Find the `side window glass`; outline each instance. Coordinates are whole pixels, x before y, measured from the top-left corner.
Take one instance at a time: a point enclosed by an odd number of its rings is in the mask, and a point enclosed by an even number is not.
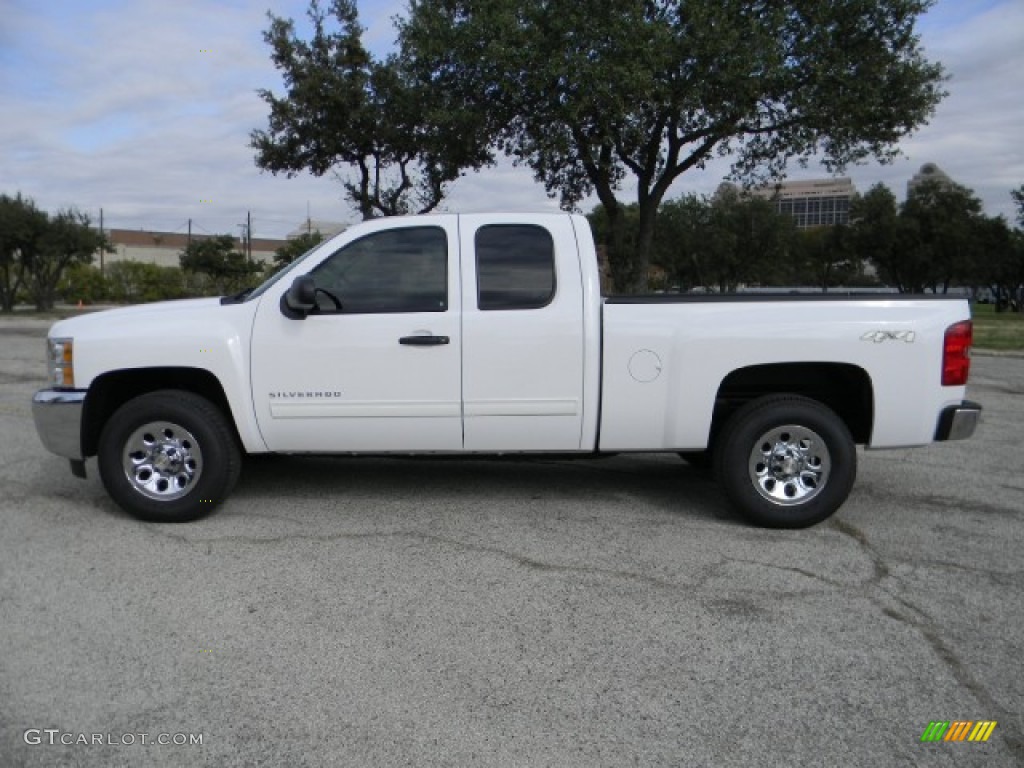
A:
[[[346,245],[311,271],[317,285],[337,298],[344,314],[447,312],[447,277],[448,259],[446,234],[442,228],[432,226],[395,229],[371,234]],[[318,308],[323,313],[338,312],[335,302],[318,292]]]
[[[510,310],[535,309],[547,306],[553,299],[556,287],[553,240],[549,232],[542,227],[533,225],[487,225],[476,232],[475,241],[479,310]]]

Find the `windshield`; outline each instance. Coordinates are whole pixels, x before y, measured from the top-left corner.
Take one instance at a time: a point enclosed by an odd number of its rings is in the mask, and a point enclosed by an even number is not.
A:
[[[258,297],[264,293],[271,287],[278,282],[287,274],[291,272],[313,252],[323,244],[322,242],[315,245],[277,272],[252,291],[245,297],[244,301],[248,301]]]

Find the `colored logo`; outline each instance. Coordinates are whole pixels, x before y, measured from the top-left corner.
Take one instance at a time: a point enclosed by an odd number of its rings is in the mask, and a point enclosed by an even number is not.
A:
[[[997,725],[997,721],[931,721],[920,737],[920,742],[936,742],[940,741],[959,742],[965,741],[976,742],[984,742],[988,740]]]

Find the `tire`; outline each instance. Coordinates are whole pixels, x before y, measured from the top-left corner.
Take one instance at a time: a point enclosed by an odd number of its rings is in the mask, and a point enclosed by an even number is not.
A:
[[[728,498],[747,519],[758,525],[774,528],[801,528],[811,526],[831,516],[847,500],[856,476],[856,448],[847,426],[832,410],[816,401],[796,395],[773,395],[760,398],[742,406],[727,422],[715,451],[716,476]]]
[[[241,465],[241,455],[234,433],[221,410],[206,399],[191,392],[176,390],[160,390],[137,397],[124,404],[111,416],[102,429],[98,446],[98,463],[101,479],[108,493],[121,508],[138,519],[153,522],[175,523],[192,521],[208,514],[226,498],[237,481]]]

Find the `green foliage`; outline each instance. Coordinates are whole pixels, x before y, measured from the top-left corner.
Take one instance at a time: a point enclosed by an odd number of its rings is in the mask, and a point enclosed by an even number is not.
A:
[[[269,14],[270,26],[263,37],[272,50],[272,60],[284,77],[287,92],[282,98],[265,89],[258,93],[270,107],[269,129],[252,131],[250,144],[256,151],[256,164],[266,170],[291,176],[306,170],[319,177],[334,168],[352,169],[356,176],[342,178],[347,197],[365,218],[431,211],[443,200],[447,186],[467,168],[478,168],[492,159],[486,143],[473,138],[479,134],[474,113],[455,114],[442,109],[431,88],[410,78],[404,60],[396,55],[377,62],[363,47],[355,2],[351,0],[335,0],[329,5],[334,25],[316,0],[312,0],[307,13],[314,31],[308,42],[296,37],[294,22]]]
[[[116,261],[106,265],[107,296],[110,300],[121,303],[138,303],[177,299],[196,294],[190,291],[181,268],[133,261]]]
[[[61,210],[51,217],[45,231],[39,241],[39,248],[26,268],[28,273],[27,288],[38,310],[52,310],[56,298],[58,286],[65,270],[71,265],[77,263],[90,263],[98,250],[110,247],[105,237],[91,227],[89,217],[85,214],[70,208]]]
[[[915,254],[928,265],[925,282],[907,287],[918,290],[927,287],[937,291],[940,285],[945,293],[954,280],[964,281],[973,270],[976,244],[981,220],[981,203],[971,191],[957,184],[933,180],[928,180],[915,187],[901,208],[900,218],[912,225],[903,231],[901,241],[903,248],[910,254]]]
[[[110,298],[109,281],[98,268],[90,264],[82,263],[76,263],[69,266],[62,276],[58,289],[58,293],[67,304],[76,304],[80,301],[89,304],[103,302]]]
[[[280,268],[286,266],[324,240],[323,235],[318,231],[304,233],[290,240],[275,251],[274,268]]]
[[[643,290],[653,243],[657,210],[675,179],[717,156],[732,156],[734,177],[749,180],[780,175],[788,163],[819,156],[831,171],[872,156],[886,162],[897,154],[897,142],[929,117],[942,96],[943,69],[923,57],[914,25],[931,0],[828,3],[811,0],[759,3],[736,0],[671,3],[625,0],[583,3],[560,0],[422,0],[411,5],[410,17],[399,25],[404,59],[453,114],[481,116],[496,146],[527,166],[566,209],[595,192],[606,211],[611,269],[618,290]],[[636,187],[639,224],[632,242],[616,195],[627,180]]]
[[[794,226],[790,217],[778,214],[771,202],[744,193],[730,185],[723,185],[712,199],[691,195],[663,203],[659,210],[652,248],[652,261],[667,272],[669,285],[685,291],[694,288],[723,292],[735,291],[742,285],[773,285],[800,284],[807,277],[798,261],[800,254]]]
[[[186,274],[188,290],[194,295],[220,295],[237,292],[248,285],[256,274],[263,270],[260,265],[249,262],[244,254],[235,249],[235,240],[230,234],[224,234],[192,240],[190,244],[180,253],[181,268]]]
[[[776,284],[790,282],[790,268],[794,257],[792,251],[792,235],[793,227],[791,219],[778,214],[770,201],[744,194],[735,188],[724,184],[712,199],[706,252],[702,258],[702,273],[707,287],[715,286],[721,291],[735,291],[740,284]]]
[[[31,270],[37,255],[41,252],[43,238],[48,228],[49,218],[45,212],[39,210],[31,199],[23,198],[19,192],[14,199],[5,194],[0,195],[0,308],[7,312],[11,311],[17,301],[27,298],[26,283],[31,275]]]
[[[675,200],[665,201],[659,211],[652,252],[652,261],[667,272],[669,287],[684,291],[697,287],[709,287],[714,281],[713,276],[704,269],[710,257],[708,236],[711,228],[711,212],[709,199],[690,194]]]
[[[873,262],[880,267],[887,268],[893,258],[899,223],[897,201],[892,192],[884,184],[876,183],[864,195],[855,197],[851,203],[850,217],[855,247],[862,258]]]
[[[1024,230],[1012,229],[1002,217],[982,217],[978,227],[976,247],[978,255],[972,282],[986,284],[992,292],[996,311],[1000,313],[1008,309],[1024,314]],[[1011,195],[1017,206],[1017,223],[1024,228],[1024,184],[1012,191]]]
[[[60,210],[52,216],[38,209],[32,201],[18,194],[15,198],[0,194],[0,302],[4,311],[12,311],[15,301],[30,300],[41,310],[52,309],[62,277],[67,269],[73,265],[90,263],[95,253],[102,248],[110,249],[109,243],[100,233],[92,229],[88,216],[71,208]]]
[[[1024,227],[1024,183],[1018,188],[1011,191],[1011,195],[1017,207],[1017,224]]]
[[[854,222],[854,243],[860,254],[875,263],[882,278],[903,292],[946,291],[954,284],[975,286],[995,283],[1005,278],[1002,273],[1008,262],[1009,231],[1004,220],[988,220],[981,212],[981,203],[970,189],[948,182],[929,180],[917,186],[900,207],[885,186],[877,185],[852,204],[851,217]]]
[[[847,285],[863,276],[863,263],[855,246],[855,238],[849,226],[839,224],[827,227],[821,227],[798,231],[795,243],[798,255],[798,261],[805,267],[806,283],[814,279],[824,292],[830,287]]]
[[[979,257],[972,283],[987,285],[991,291],[997,311],[1002,312],[1009,309],[1024,313],[1024,233],[1019,230],[1011,230],[1003,217],[986,217],[979,223],[976,247]]]

